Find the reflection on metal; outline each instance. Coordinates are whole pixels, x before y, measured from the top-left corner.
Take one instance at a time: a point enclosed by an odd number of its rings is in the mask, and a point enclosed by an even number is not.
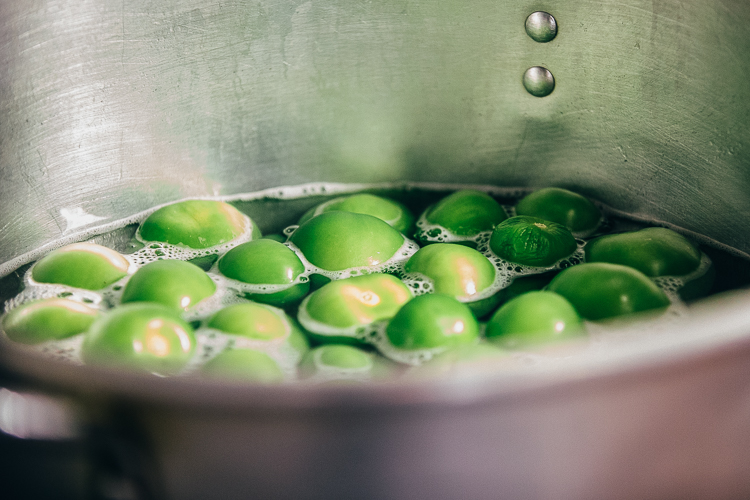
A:
[[[102,217],[87,213],[80,207],[75,207],[71,208],[60,208],[60,214],[66,223],[66,226],[63,234],[65,234],[100,221],[108,219],[106,217]]]
[[[551,72],[546,68],[539,66],[535,66],[528,69],[523,76],[523,85],[530,94],[539,97],[544,97],[550,94],[555,89],[555,80]]]
[[[549,13],[541,11],[537,11],[528,16],[525,23],[525,28],[527,35],[537,42],[544,43],[551,41],[557,36],[557,23],[555,18]]]
[[[73,408],[67,402],[46,396],[16,392],[3,388],[0,391],[0,432],[23,439],[34,439],[55,440],[72,439],[79,435]]]

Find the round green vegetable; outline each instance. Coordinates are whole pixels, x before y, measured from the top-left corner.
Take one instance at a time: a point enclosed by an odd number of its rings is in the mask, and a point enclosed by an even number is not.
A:
[[[366,193],[336,198],[312,208],[301,217],[299,221],[300,225],[312,218],[323,213],[334,211],[342,211],[369,215],[379,218],[400,232],[406,233],[412,228],[415,219],[412,213],[402,204],[393,200]]]
[[[302,378],[316,377],[321,381],[348,380],[364,380],[384,377],[391,372],[391,365],[385,360],[354,346],[338,344],[327,344],[312,349],[304,356],[299,366],[299,373]]]
[[[497,302],[484,300],[478,301],[476,297],[481,294],[494,283],[496,272],[495,268],[487,258],[479,252],[471,248],[456,244],[440,243],[426,246],[417,251],[407,262],[404,269],[407,273],[419,273],[432,280],[435,292],[450,295],[470,306],[480,317],[493,308]]]
[[[157,304],[143,303],[123,305],[104,314],[92,324],[85,336],[82,348],[82,354],[85,362],[135,369],[165,375],[176,374],[185,366],[194,353],[196,343],[192,328],[180,318],[176,310]]]
[[[369,369],[372,365],[372,360],[371,356],[364,352],[351,346],[339,345],[333,345],[318,349],[319,354],[318,359],[321,365],[331,367],[347,369]]]
[[[547,291],[531,291],[509,301],[498,309],[492,316],[487,325],[486,334],[487,338],[508,349],[521,348],[562,340],[579,337],[585,333],[581,319],[572,305],[563,296]]]
[[[454,193],[444,198],[428,209],[425,213],[425,218],[428,223],[442,227],[454,236],[472,237],[481,232],[491,231],[495,225],[507,219],[507,215],[501,205],[486,193],[470,190],[463,190]]]
[[[208,319],[205,326],[239,337],[245,341],[237,339],[235,343],[237,347],[256,349],[273,354],[282,361],[287,361],[295,365],[310,348],[307,339],[296,322],[286,315],[284,311],[268,305],[250,302],[228,306],[218,311]]]
[[[669,297],[646,276],[634,268],[616,264],[600,263],[587,263],[565,269],[552,280],[547,289],[563,296],[572,304],[580,316],[588,320],[600,320],[645,311],[665,309],[670,303]]]
[[[162,242],[197,249],[206,248],[229,242],[242,234],[246,229],[246,220],[244,215],[231,205],[220,201],[200,200],[187,200],[162,207],[150,215],[141,225],[139,229],[140,236],[144,241]],[[261,237],[260,232],[252,221],[252,237],[256,239]]]
[[[507,361],[509,352],[491,343],[481,342],[474,344],[462,344],[438,354],[410,372],[410,377],[432,377],[441,375],[454,377],[469,376],[482,371],[496,372],[498,365]]]
[[[311,294],[300,306],[298,319],[302,326],[310,333],[312,338],[319,342],[345,342],[355,336],[355,330],[380,320],[392,318],[401,307],[413,297],[409,288],[396,277],[385,274],[369,274],[330,282]]]
[[[490,246],[493,252],[500,257],[510,262],[535,267],[550,267],[558,261],[571,255],[577,248],[577,244],[571,232],[565,227],[559,224],[534,217],[518,216],[506,220],[497,226],[493,232],[490,241]]]
[[[448,348],[463,344],[475,342],[478,337],[478,324],[471,311],[467,306],[449,295],[439,294],[428,294],[419,296],[406,303],[391,320],[386,329],[387,336],[391,344],[398,349],[411,351],[444,347]]]
[[[156,302],[180,310],[186,310],[195,305],[202,300],[213,295],[216,290],[216,285],[205,272],[193,264],[178,260],[159,260],[150,263],[139,269],[130,279],[126,285],[121,299],[122,303],[137,302]]]
[[[373,267],[384,263],[394,256],[404,243],[404,238],[400,233],[378,218],[368,215],[337,211],[320,214],[301,225],[292,235],[290,239],[313,265],[328,271],[338,271],[360,267]]]
[[[592,232],[599,226],[601,219],[601,212],[588,198],[565,189],[551,187],[538,190],[524,197],[516,206],[516,215],[531,216],[560,224],[566,227],[572,232],[578,234],[588,234]]]
[[[298,301],[308,293],[310,288],[309,282],[305,282],[294,284],[299,275],[304,272],[305,268],[299,258],[293,251],[283,244],[269,239],[260,239],[241,244],[227,252],[219,261],[218,267],[221,273],[228,277],[245,283],[257,285],[287,285],[287,288],[270,293],[250,293],[244,294],[248,299],[281,307]]]
[[[283,311],[261,304],[251,303],[241,303],[228,306],[215,313],[207,322],[207,326],[230,334],[239,335],[254,340],[267,341],[282,340],[289,337],[292,327]]]
[[[53,251],[37,262],[32,269],[32,278],[39,283],[48,283],[61,284],[89,290],[99,290],[117,281],[125,276],[129,267],[129,262],[117,252],[106,247],[91,243],[76,243]]]
[[[47,341],[67,338],[86,331],[98,316],[99,312],[95,309],[79,302],[67,299],[51,298],[36,301],[24,304],[10,311],[2,319],[2,329],[11,340],[25,344],[36,344]]]
[[[669,276],[683,276],[697,270],[700,265],[702,255],[698,247],[681,235],[669,229],[653,227],[633,232],[602,236],[589,241],[584,248],[586,262],[602,262],[625,265],[636,269],[650,277]]]
[[[284,374],[276,361],[266,353],[249,349],[233,349],[224,351],[212,359],[203,366],[201,372],[203,376],[214,378],[265,384],[276,384],[284,381]]]

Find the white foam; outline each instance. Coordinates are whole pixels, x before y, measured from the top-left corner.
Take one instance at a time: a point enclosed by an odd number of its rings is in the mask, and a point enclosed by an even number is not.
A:
[[[76,365],[83,365],[84,363],[81,357],[81,349],[84,338],[84,334],[79,334],[63,339],[46,341],[35,345],[15,344],[21,348],[29,351],[38,353],[48,359],[67,362]],[[5,336],[4,331],[1,335]]]
[[[684,276],[663,276],[651,278],[662,290],[668,293],[676,294],[681,288],[692,281],[701,277],[705,274],[710,267],[712,263],[709,257],[704,253],[702,253],[700,263],[696,270]]]
[[[103,299],[103,294],[115,284],[101,291],[92,291],[68,286],[60,284],[53,284],[36,282],[32,277],[33,268],[29,268],[26,272],[23,279],[23,290],[12,298],[5,302],[4,309],[6,313],[15,308],[32,301],[51,298],[64,298],[84,303],[93,308],[98,309],[104,308]]]

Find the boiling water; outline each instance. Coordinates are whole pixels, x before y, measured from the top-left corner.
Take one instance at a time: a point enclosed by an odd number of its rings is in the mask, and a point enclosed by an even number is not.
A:
[[[162,243],[141,241],[137,225],[159,206],[119,223],[113,231],[111,226],[57,242],[57,246],[84,240],[106,246],[123,253],[130,263],[129,275],[104,290],[93,292],[57,285],[34,283],[30,276],[30,263],[19,267],[19,261],[28,263],[48,253],[51,249],[41,249],[0,267],[0,275],[11,273],[0,281],[0,296],[7,310],[29,301],[49,297],[70,297],[103,309],[117,306],[126,280],[140,267],[155,260],[166,258],[192,261],[204,268],[217,286],[217,292],[187,312],[184,318],[196,326],[197,352],[183,373],[191,373],[224,349],[234,347],[254,347],[253,342],[204,327],[201,322],[223,307],[244,301],[240,296],[245,293],[273,293],[279,287],[250,285],[223,277],[217,270],[216,259],[231,248],[250,239],[251,227],[248,219],[245,233],[228,244],[200,250],[193,250]],[[502,203],[509,216],[513,216],[515,202],[531,190],[493,187],[415,184],[356,185],[316,184],[276,189],[232,197],[217,198],[232,204],[256,223],[264,235],[277,234],[291,235],[300,216],[311,207],[342,194],[366,191],[400,201],[416,215],[422,214],[428,206],[454,190],[470,188],[486,192]],[[696,234],[687,234],[699,243],[705,255],[700,267],[694,274],[699,277],[713,261],[717,276],[712,293],[750,285],[750,261],[740,254]],[[338,280],[368,272],[386,272],[399,275],[415,295],[431,292],[431,283],[420,276],[405,274],[403,265],[419,246],[407,240],[396,255],[375,269],[351,269],[335,272],[323,270],[311,264],[291,243],[287,243],[298,255],[307,269],[296,280],[304,283],[315,273]],[[582,262],[585,240],[578,240],[578,249],[574,254],[546,269],[533,268],[503,261],[492,253],[488,246],[489,233],[482,233],[474,241],[478,250],[486,255],[497,271],[494,283],[476,299],[485,298],[508,286],[515,278],[548,270],[558,270]],[[391,347],[384,333],[385,322],[357,330],[352,334],[372,345],[389,358],[402,363],[417,365],[431,357],[436,352],[405,353]],[[81,364],[80,351],[83,334],[65,340],[49,342],[32,347],[48,356]],[[602,233],[641,229],[649,225],[599,204],[605,217],[602,228],[591,237]],[[653,280],[670,296],[673,306],[657,321],[666,322],[686,314],[686,307],[676,293],[682,284],[680,279],[666,277]],[[284,343],[269,349],[267,344],[262,349],[275,359],[290,381],[294,378],[300,354]],[[450,236],[441,234],[421,219],[417,222],[418,230],[432,235],[436,241],[451,242]],[[591,345],[606,341],[606,330],[590,323],[588,330]]]

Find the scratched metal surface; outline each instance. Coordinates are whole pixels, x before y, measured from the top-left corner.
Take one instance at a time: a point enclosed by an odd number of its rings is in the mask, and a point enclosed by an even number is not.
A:
[[[649,0],[546,2],[391,0],[162,1],[30,0],[0,4],[0,263],[87,225],[107,222],[185,196],[235,193],[313,181],[361,182],[400,179],[475,182],[528,186],[557,185],[572,187],[623,210],[674,223],[750,252],[750,240],[735,228],[750,225],[750,135],[746,132],[750,110],[750,38],[747,27],[750,4],[742,0],[683,1]],[[524,18],[537,8],[549,10],[558,20],[559,34],[550,44],[535,43],[524,31]],[[520,84],[523,71],[536,64],[550,68],[558,85],[546,98],[531,97]]]

